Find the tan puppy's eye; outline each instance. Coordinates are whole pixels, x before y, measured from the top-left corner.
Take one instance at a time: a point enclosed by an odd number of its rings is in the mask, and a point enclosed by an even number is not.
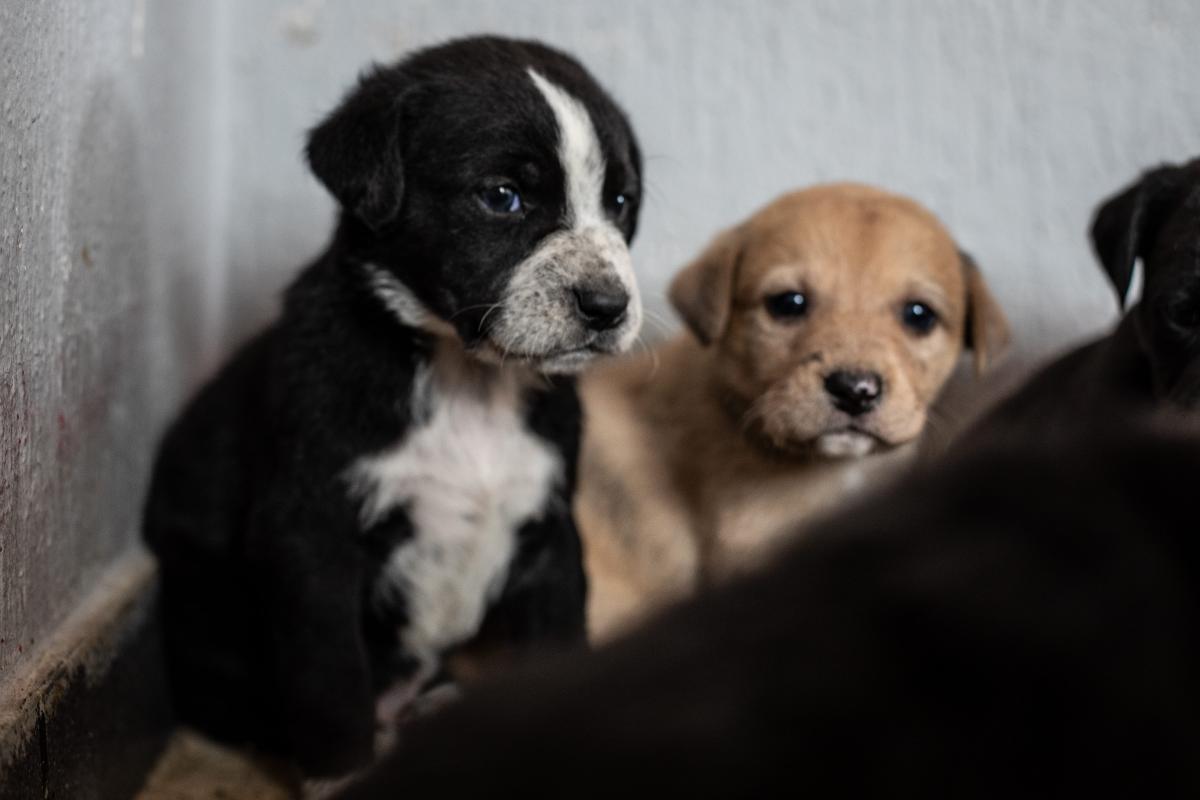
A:
[[[778,319],[792,319],[804,316],[808,309],[808,299],[802,292],[789,291],[769,296],[765,299],[765,307],[770,315]]]
[[[927,304],[921,301],[912,300],[905,302],[901,312],[901,321],[904,326],[917,335],[924,336],[931,332],[938,322],[938,317],[935,311]]]

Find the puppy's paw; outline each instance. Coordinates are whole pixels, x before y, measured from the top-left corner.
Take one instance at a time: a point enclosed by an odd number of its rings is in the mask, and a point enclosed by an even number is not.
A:
[[[431,688],[417,697],[410,703],[402,720],[406,722],[432,716],[459,700],[464,693],[455,683],[445,682]]]
[[[401,729],[410,723],[423,719],[438,713],[461,698],[462,692],[457,685],[448,682],[437,685],[425,692],[409,700],[396,716],[387,721],[380,721],[375,738],[375,752],[377,757],[382,757],[399,746]]]
[[[338,780],[368,765],[373,757],[375,728],[372,717],[368,713],[354,718],[327,719],[327,724],[318,724],[314,721],[302,732],[293,732],[292,748],[296,762],[305,778],[317,781],[327,779]]]
[[[300,794],[301,800],[326,800],[334,797],[360,777],[362,773],[361,769],[338,778],[310,779],[304,781],[301,787]]]

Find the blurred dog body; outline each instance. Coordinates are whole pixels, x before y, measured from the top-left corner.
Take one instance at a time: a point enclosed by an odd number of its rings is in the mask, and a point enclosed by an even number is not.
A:
[[[1000,439],[911,475],[885,494],[811,530],[765,570],[672,610],[646,628],[585,657],[538,663],[410,730],[406,745],[345,799],[442,796],[485,787],[492,795],[554,796],[568,779],[573,798],[607,797],[631,787],[689,797],[771,797],[782,785],[797,795],[837,788],[837,795],[921,797],[1121,796],[1194,797],[1200,789],[1200,626],[1200,532],[1180,514],[1194,504],[1196,475],[1200,473],[1200,438],[1174,420],[1148,422],[1096,412],[1087,424],[1060,429],[1054,441],[1038,437]],[[538,789],[528,790],[529,763],[539,764]]]
[[[608,362],[580,382],[587,416],[577,507],[590,586],[588,622],[592,637],[605,638],[628,627],[648,611],[710,582],[760,563],[796,524],[831,508],[850,491],[872,483],[907,459],[909,446],[925,426],[928,410],[966,345],[972,347],[979,370],[1007,344],[1007,323],[976,268],[933,215],[912,201],[865,186],[836,183],[783,196],[717,239],[676,277],[669,296],[690,329],[645,355]]]

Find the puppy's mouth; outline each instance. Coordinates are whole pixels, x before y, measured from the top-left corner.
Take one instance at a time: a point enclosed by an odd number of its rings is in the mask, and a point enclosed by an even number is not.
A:
[[[894,448],[896,444],[873,432],[854,426],[849,426],[825,431],[808,438],[771,442],[776,449],[795,455],[818,456],[830,459],[849,459],[858,458]]]
[[[539,372],[550,374],[572,374],[580,371],[598,356],[610,354],[605,351],[590,347],[586,347],[573,350],[565,351],[535,359],[532,363]]]
[[[790,457],[810,458],[815,456],[832,459],[846,459],[857,458],[892,449],[904,443],[888,439],[884,435],[861,424],[838,421],[822,429],[804,431],[757,414],[752,413],[743,417],[743,429],[748,438],[766,450]]]
[[[499,346],[490,339],[486,339],[473,351],[481,360],[500,365],[514,363],[525,365],[537,372],[547,374],[572,374],[581,371],[595,358],[617,354],[621,349],[614,347],[605,347],[597,341],[576,347],[561,348],[539,353],[530,353],[512,350]]]
[[[810,446],[820,455],[830,458],[858,458],[880,450],[895,446],[873,432],[853,425],[821,433],[810,441]]]

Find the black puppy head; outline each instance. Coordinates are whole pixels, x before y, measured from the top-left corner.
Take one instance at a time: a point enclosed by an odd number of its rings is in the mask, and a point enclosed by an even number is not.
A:
[[[1144,284],[1141,302],[1130,311],[1153,372],[1157,391],[1162,397],[1190,406],[1200,405],[1200,158],[1180,166],[1165,166],[1147,172],[1135,183],[1100,205],[1090,229],[1095,250],[1121,301],[1128,291],[1136,259],[1142,259]]]
[[[625,116],[582,66],[567,56],[537,43],[485,37],[460,40],[419,52],[391,67],[378,67],[363,76],[337,109],[311,132],[306,152],[312,170],[343,207],[342,237],[367,274],[372,289],[404,323],[458,338],[484,360],[521,359],[548,373],[578,369],[597,353],[621,351],[633,343],[642,312],[627,247],[636,228],[641,190],[641,157]]]

